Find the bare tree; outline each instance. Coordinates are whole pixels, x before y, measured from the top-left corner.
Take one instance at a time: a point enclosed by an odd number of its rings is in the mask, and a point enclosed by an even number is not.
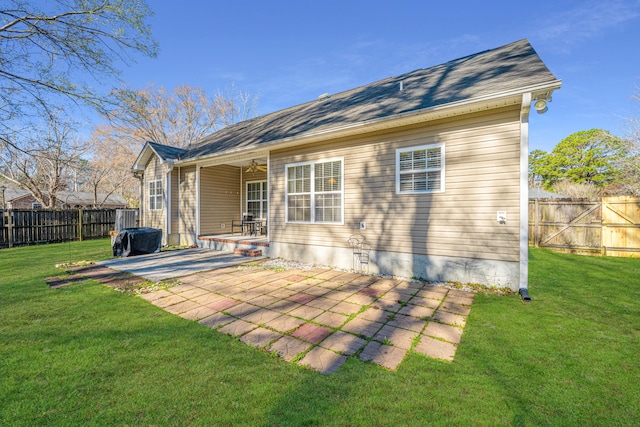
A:
[[[249,119],[256,113],[259,97],[252,95],[248,92],[240,89],[233,82],[229,87],[218,91],[214,100],[216,106],[218,117],[218,128],[225,127]]]
[[[119,106],[108,113],[108,123],[96,127],[91,138],[94,154],[90,163],[95,175],[91,181],[95,184],[94,191],[109,192],[116,191],[122,194],[132,204],[137,203],[139,183],[131,174],[131,165],[145,142],[151,141],[166,145],[187,148],[209,134],[226,126],[251,117],[256,109],[258,98],[239,90],[233,85],[223,91],[218,91],[215,97],[208,97],[203,88],[181,85],[170,92],[163,87],[150,86],[141,90],[127,88],[116,90],[114,94]]]
[[[90,171],[89,177],[85,185],[85,189],[94,193],[94,200],[97,205],[104,203],[107,197],[114,193],[122,194],[130,205],[136,205],[139,197],[139,181],[131,174],[131,166],[139,151],[139,147],[136,142],[125,139],[116,139],[105,127],[97,127],[90,140],[93,155],[89,163]],[[99,193],[103,194],[102,198],[98,198]]]
[[[118,135],[118,139],[134,140],[141,144],[147,141],[153,141],[161,144],[185,148],[218,129],[248,118],[252,115],[257,104],[257,98],[239,90],[233,85],[225,91],[219,91],[214,98],[209,98],[201,87],[183,85],[177,86],[171,93],[164,87],[157,88],[151,85],[144,89],[138,90],[128,88],[116,90],[114,94],[119,103],[119,107],[109,112],[109,128],[113,136]]]
[[[131,54],[136,52],[149,56],[156,56],[157,46],[145,21],[151,13],[143,0],[50,0],[44,1],[4,0],[0,10],[0,120],[4,127],[12,121],[25,116],[42,115],[50,110],[54,99],[60,96],[78,102],[87,103],[99,109],[103,108],[108,99],[95,89],[95,83],[110,80],[119,74],[116,64],[122,63],[127,64],[133,61]],[[90,82],[82,81],[81,75],[91,78]],[[5,143],[11,143],[10,138],[5,138]]]
[[[68,188],[73,168],[89,150],[89,146],[80,142],[76,137],[76,123],[62,120],[57,115],[50,115],[46,128],[40,129],[32,129],[25,138],[22,133],[16,133],[10,144],[0,151],[0,175],[7,181],[20,188],[28,190],[43,207],[56,208],[59,192]]]

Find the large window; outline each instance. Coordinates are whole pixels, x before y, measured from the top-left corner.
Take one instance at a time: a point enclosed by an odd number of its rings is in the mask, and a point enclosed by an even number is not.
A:
[[[286,165],[287,189],[287,222],[318,223],[343,223],[343,159],[333,159],[321,161]]]
[[[258,181],[256,182],[247,182],[246,199],[247,206],[246,207],[246,212],[257,219],[266,219],[268,211],[267,192],[267,181]]]
[[[149,192],[149,197],[148,195],[149,203],[149,210],[161,210],[162,208],[163,197],[162,180],[153,180],[148,182]]]
[[[444,146],[440,144],[429,145],[400,149],[396,150],[396,192],[399,194],[411,194],[422,193],[443,192],[445,187],[444,178]]]

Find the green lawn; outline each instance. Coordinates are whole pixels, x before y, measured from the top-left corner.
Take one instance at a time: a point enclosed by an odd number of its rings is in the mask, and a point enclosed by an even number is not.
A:
[[[0,425],[14,426],[55,425],[366,425],[614,425],[625,426],[640,425],[640,259],[580,257],[531,249],[530,286],[533,302],[525,305],[518,296],[477,295],[454,363],[442,362],[411,353],[395,373],[352,358],[334,374],[325,376],[281,360],[193,322],[165,312],[137,297],[123,294],[91,281],[50,291],[43,278],[57,274],[55,263],[108,258],[110,249],[107,240],[0,250]]]

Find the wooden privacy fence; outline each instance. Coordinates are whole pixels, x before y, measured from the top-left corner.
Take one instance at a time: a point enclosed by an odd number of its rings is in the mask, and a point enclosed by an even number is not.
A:
[[[529,244],[563,251],[593,255],[604,255],[628,257],[640,257],[640,197],[606,197],[598,200],[572,199],[538,199],[529,201]]]
[[[109,231],[114,229],[116,221],[116,211],[130,211],[128,210],[104,209],[43,210],[27,210],[14,209],[1,212],[0,247],[60,242],[108,237]]]

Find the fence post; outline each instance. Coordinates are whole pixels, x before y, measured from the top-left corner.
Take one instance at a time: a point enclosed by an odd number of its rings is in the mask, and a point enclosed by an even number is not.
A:
[[[600,237],[601,251],[601,256],[607,256],[607,241],[606,237],[607,229],[607,222],[605,216],[605,209],[607,201],[604,197],[601,197],[600,202],[600,207],[601,229]]]
[[[13,247],[13,225],[11,211],[7,209],[7,229],[8,247],[11,248]]]
[[[83,225],[83,211],[80,207],[78,210],[78,235],[79,241],[82,241],[83,239],[82,231]]]
[[[534,199],[534,243],[535,247],[539,247],[539,201],[536,197],[536,199]]]

